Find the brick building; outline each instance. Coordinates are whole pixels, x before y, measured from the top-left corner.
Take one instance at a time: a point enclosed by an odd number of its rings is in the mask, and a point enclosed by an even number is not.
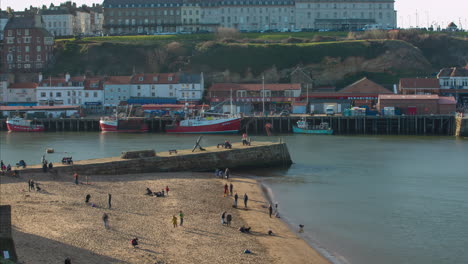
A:
[[[421,95],[440,94],[440,88],[439,81],[435,78],[401,78],[399,84],[399,93],[407,95]]]
[[[2,54],[2,63],[4,72],[38,72],[45,69],[52,58],[53,52],[54,38],[43,26],[41,16],[37,15],[25,15],[21,17],[12,17],[8,22],[4,30],[4,44]]]
[[[401,114],[410,115],[419,115],[442,114],[451,114],[455,112],[456,108],[456,100],[452,97],[445,97],[437,95],[379,95],[377,106],[378,110],[381,111],[386,107],[394,107],[400,110]]]

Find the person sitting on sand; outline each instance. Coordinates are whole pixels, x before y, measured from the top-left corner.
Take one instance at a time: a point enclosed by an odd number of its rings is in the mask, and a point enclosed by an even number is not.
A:
[[[249,228],[243,226],[242,225],[239,229],[240,232],[245,233],[250,233],[251,227],[247,227]]]
[[[42,189],[43,188],[39,187],[39,183],[36,183],[36,191],[38,192],[42,190]]]
[[[154,193],[150,190],[152,189],[146,188],[146,195],[148,195],[152,196],[153,194]]]
[[[135,238],[131,240],[131,244],[134,248],[138,246],[138,238]]]
[[[302,224],[300,224],[299,227],[299,231],[297,232],[302,233],[304,232],[303,227],[304,229],[304,225]]]
[[[268,231],[268,235],[274,235],[271,229],[269,230]]]
[[[85,203],[88,204],[90,200],[91,196],[90,194],[87,194],[85,198]]]
[[[224,148],[228,149],[232,149],[232,147],[231,143],[227,140],[225,140],[224,147]]]

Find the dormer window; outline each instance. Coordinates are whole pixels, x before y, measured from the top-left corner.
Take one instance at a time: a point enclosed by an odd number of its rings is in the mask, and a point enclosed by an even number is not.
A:
[[[142,77],[139,77],[139,81],[143,81],[144,77],[140,76]]]

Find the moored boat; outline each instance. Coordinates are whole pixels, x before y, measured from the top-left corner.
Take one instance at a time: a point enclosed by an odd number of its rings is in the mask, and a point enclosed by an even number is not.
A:
[[[101,117],[100,122],[100,127],[102,132],[148,132],[150,127],[144,122],[144,118],[140,118],[130,117],[126,118],[110,117]]]
[[[175,123],[175,124],[166,127],[166,133],[192,133],[215,134],[220,134],[237,133],[240,129],[241,122],[241,118],[237,117],[223,117],[219,118],[207,117],[198,117],[194,118],[188,118]]]
[[[317,126],[318,125],[311,125],[304,119],[302,119],[297,122],[297,126],[293,126],[293,132],[295,133],[310,134],[324,134],[329,135],[333,134],[333,130],[330,128],[328,123],[324,122]]]
[[[23,118],[17,117],[13,117],[15,118],[8,118],[6,122],[8,130],[8,131],[13,132],[41,132],[45,131],[45,128],[43,124],[39,124],[35,122],[37,121],[32,120],[28,120]]]

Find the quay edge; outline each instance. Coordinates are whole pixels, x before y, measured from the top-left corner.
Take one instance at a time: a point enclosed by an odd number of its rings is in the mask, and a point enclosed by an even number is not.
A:
[[[156,156],[152,157],[129,159],[124,159],[117,157],[75,161],[73,165],[69,165],[55,164],[53,171],[59,175],[72,174],[76,172],[81,175],[111,175],[140,173],[161,172],[193,171],[202,172],[213,172],[216,168],[245,169],[251,169],[273,167],[289,167],[292,162],[286,143],[260,142],[252,142],[252,146],[244,146],[240,143],[234,143],[231,149],[218,148],[215,146],[205,147],[206,151],[194,150],[178,150],[176,154],[169,154],[168,150],[163,152],[156,153]],[[41,173],[42,169],[40,165],[33,165],[23,169],[19,169],[20,175],[23,173]]]

